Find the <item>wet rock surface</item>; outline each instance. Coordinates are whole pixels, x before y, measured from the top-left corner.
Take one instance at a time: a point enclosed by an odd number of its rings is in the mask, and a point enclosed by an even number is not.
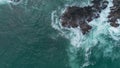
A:
[[[80,27],[83,34],[85,34],[89,32],[92,27],[87,23],[91,22],[93,19],[98,18],[99,18],[99,14],[101,11],[102,10],[106,8],[108,4],[108,2],[107,1],[99,0],[96,0],[92,1],[93,5],[91,6],[82,7],[72,6],[68,6],[66,10],[62,15],[60,18],[61,20],[62,26],[67,27],[74,27],[72,28]]]
[[[73,6],[69,6],[67,7],[65,12],[61,15],[60,19],[61,19],[62,26],[70,28],[70,27],[77,28],[75,27],[80,27],[81,30],[83,34],[87,34],[92,28],[89,24],[89,22],[93,21],[92,20],[101,17],[98,15],[102,12],[101,11],[108,7],[109,2],[105,0],[94,0],[92,1],[93,5],[91,6],[81,7]],[[109,14],[108,18],[108,22],[110,22],[110,25],[114,27],[118,27],[119,25],[117,22],[118,19],[120,19],[120,0],[113,0],[113,6],[109,8],[111,8],[111,12]]]
[[[114,27],[118,27],[120,25],[116,22],[118,22],[118,19],[120,19],[120,0],[113,0],[113,6],[111,8],[111,12],[110,12],[108,17],[109,19],[110,25]]]

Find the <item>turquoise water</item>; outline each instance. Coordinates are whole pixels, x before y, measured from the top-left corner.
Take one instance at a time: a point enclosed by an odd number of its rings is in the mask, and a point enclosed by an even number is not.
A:
[[[32,1],[34,0],[29,0],[28,2],[27,0],[27,4],[25,4],[26,2],[24,2],[18,5],[14,5],[4,4],[0,5],[0,68],[66,68],[68,67],[67,63],[66,46],[67,45],[69,44],[67,40],[65,38],[58,36],[57,35],[58,32],[51,27],[51,14],[52,10],[56,9],[58,6],[59,5],[63,4],[63,2],[61,1],[51,0],[46,1],[44,0],[40,0]],[[57,39],[54,38],[58,37],[57,38]]]
[[[110,31],[105,28],[104,29],[100,29],[102,24],[96,25],[95,23],[96,21],[92,21],[91,25],[95,27],[90,34],[85,36],[86,39],[87,37],[87,41],[85,38],[85,41],[81,43],[82,37],[84,37],[79,34],[81,32],[77,29],[67,29],[65,30],[57,27],[61,25],[58,24],[59,20],[56,20],[56,22],[52,21],[52,18],[56,17],[55,20],[63,10],[65,7],[65,5],[75,5],[79,6],[88,5],[90,1],[91,0],[34,0],[24,0],[17,4],[11,3],[7,1],[9,0],[0,0],[0,51],[0,68],[120,68],[120,51],[119,34],[119,30],[116,34],[117,29],[111,28],[110,27],[112,36],[108,34],[110,33],[108,32]],[[116,35],[117,33],[117,41],[116,38],[111,31],[113,31]],[[104,27],[109,27],[106,23]],[[58,14],[53,15],[55,14],[53,13],[58,13]],[[106,21],[105,19],[101,22]],[[99,19],[97,21],[100,22]],[[106,9],[107,10],[110,8]]]

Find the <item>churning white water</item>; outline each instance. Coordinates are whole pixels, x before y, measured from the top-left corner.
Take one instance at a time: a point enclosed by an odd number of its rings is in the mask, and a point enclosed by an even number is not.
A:
[[[107,16],[108,16],[110,11],[110,7],[114,6],[113,5],[112,0],[108,0],[109,3],[106,9],[102,10],[101,14],[100,12],[100,17],[96,19],[95,19],[88,24],[91,25],[93,27],[89,34],[85,35],[81,34],[83,33],[81,32],[79,27],[77,28],[68,28],[62,27],[60,22],[59,17],[65,10],[64,9],[60,9],[60,8],[57,10],[53,11],[52,16],[51,14],[52,22],[52,27],[61,32],[59,33],[64,36],[68,39],[69,39],[72,46],[69,46],[67,52],[68,50],[69,61],[69,65],[70,63],[71,68],[83,68],[90,65],[95,64],[95,63],[90,62],[89,59],[91,53],[90,49],[94,47],[98,47],[98,49],[103,49],[102,52],[103,52],[103,56],[106,57],[110,57],[114,59],[116,57],[112,57],[112,55],[117,56],[119,55],[115,54],[112,53],[113,49],[112,49],[116,44],[117,43],[119,42],[120,38],[120,27],[113,27],[109,25],[111,24],[109,24]],[[85,58],[84,56],[84,61],[82,65],[80,65],[77,61],[78,54],[77,54],[80,49],[84,49],[85,53],[84,54]],[[96,57],[100,56],[96,54],[95,57]],[[118,23],[120,23],[120,20],[118,20]],[[61,12],[61,13],[59,12],[60,10]],[[87,1],[89,0],[84,0]]]
[[[5,4],[10,2],[10,0],[0,0],[0,4]]]
[[[21,1],[16,2],[13,0],[0,0],[0,5],[6,4],[10,4],[17,5],[23,1],[24,0],[19,0]]]

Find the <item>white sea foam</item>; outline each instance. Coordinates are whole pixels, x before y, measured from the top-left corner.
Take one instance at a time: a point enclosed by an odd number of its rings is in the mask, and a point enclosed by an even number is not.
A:
[[[75,60],[76,60],[77,55],[77,51],[79,51],[79,48],[83,48],[85,51],[85,61],[83,65],[82,66],[83,68],[90,65],[91,63],[91,65],[94,63],[90,62],[89,61],[89,57],[91,53],[90,48],[98,45],[99,43],[99,50],[100,48],[104,48],[104,49],[103,52],[103,56],[113,56],[109,53],[112,53],[112,49],[114,45],[115,44],[109,44],[113,42],[109,41],[108,41],[104,38],[110,38],[114,40],[119,41],[120,39],[120,27],[115,28],[115,27],[110,26],[109,21],[108,23],[108,18],[107,18],[109,14],[110,10],[110,7],[113,6],[112,0],[108,0],[109,3],[106,9],[102,10],[102,12],[100,14],[100,18],[96,19],[95,19],[88,24],[91,25],[93,27],[89,34],[85,35],[81,34],[83,33],[81,32],[79,27],[77,28],[65,28],[61,26],[59,18],[59,14],[58,16],[57,13],[59,11],[54,11],[52,14],[52,27],[55,28],[55,29],[60,31],[62,35],[63,35],[68,39],[70,40],[71,45],[72,45],[74,46],[70,46],[69,49],[68,53],[70,64],[72,68],[80,68],[79,64],[77,64]],[[119,25],[120,24],[120,20],[118,20]],[[62,13],[65,11],[61,10],[63,11]],[[103,47],[107,47],[105,48]]]
[[[0,6],[2,4],[6,4],[10,2],[10,0],[0,0]]]
[[[92,5],[91,2],[93,0],[66,0],[67,2],[66,6],[77,6],[82,7]]]
[[[20,2],[15,2],[11,0],[0,0],[0,5],[7,4],[11,4],[16,5],[20,4],[23,0],[18,1]]]
[[[114,28],[116,27],[110,27],[109,30],[111,36],[114,40],[119,41],[120,39],[120,27]]]

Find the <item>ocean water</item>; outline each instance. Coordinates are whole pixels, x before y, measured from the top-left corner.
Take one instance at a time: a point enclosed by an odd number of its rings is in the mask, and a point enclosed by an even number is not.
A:
[[[61,26],[59,18],[60,16],[64,11],[66,6],[73,6],[73,5],[82,7],[83,6],[91,5],[91,0],[22,0],[19,2],[13,2],[9,0],[0,0],[0,68],[120,68],[120,27],[117,28],[111,27],[107,21],[107,17],[109,12],[110,12],[110,8],[113,4],[112,5],[112,0],[107,0],[110,2],[109,3],[108,7],[104,10],[103,9],[101,15],[100,13],[100,18],[96,19],[95,19],[89,23],[93,28],[92,29],[90,33],[86,35],[82,35],[82,34],[79,28],[65,28]]]

